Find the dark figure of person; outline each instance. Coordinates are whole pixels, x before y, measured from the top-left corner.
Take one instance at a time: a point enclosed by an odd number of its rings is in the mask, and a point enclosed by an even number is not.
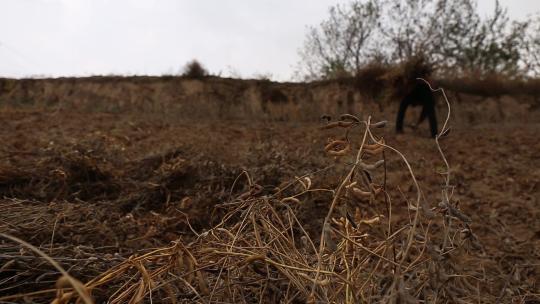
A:
[[[431,134],[433,138],[437,135],[438,130],[435,109],[435,98],[429,86],[423,81],[417,80],[416,84],[412,90],[404,97],[400,104],[397,117],[396,126],[396,133],[403,133],[403,125],[405,113],[408,106],[422,106],[422,111],[419,119],[415,127],[416,127],[427,118],[429,119]]]

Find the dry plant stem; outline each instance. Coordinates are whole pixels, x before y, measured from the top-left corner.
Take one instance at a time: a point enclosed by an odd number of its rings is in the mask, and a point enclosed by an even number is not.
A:
[[[148,253],[125,261],[120,264],[116,267],[110,270],[91,280],[84,285],[89,288],[93,288],[104,284],[110,280],[114,279],[117,274],[124,272],[131,266],[134,261],[139,261],[144,260],[148,258],[153,257],[162,252],[167,252],[173,249],[179,245],[175,243],[175,245],[168,247],[157,249]]]
[[[338,234],[348,241],[360,248],[364,250],[370,254],[374,256],[376,256],[381,260],[383,260],[395,266],[397,266],[399,267],[400,265],[387,258],[386,258],[382,255],[377,254],[376,252],[365,247],[359,243],[351,239],[346,235],[341,232],[342,231],[336,230],[337,235]],[[404,267],[406,266],[402,266],[400,267]]]
[[[11,295],[0,297],[0,302],[5,302],[13,300],[22,298],[24,296],[29,297],[38,296],[46,294],[53,293],[57,291],[56,287],[55,289],[49,289],[37,291],[32,292],[24,293],[24,295],[20,294]],[[66,290],[69,290],[69,288],[66,288]]]
[[[384,162],[383,164],[384,168],[383,187],[382,187],[385,200],[385,205],[387,210],[388,232],[387,238],[389,238],[392,233],[392,228],[391,224],[392,218],[392,211],[391,200],[386,190],[387,188],[387,164],[386,155],[384,150],[383,148],[382,154]],[[394,262],[396,262],[396,253],[395,246],[392,242],[392,253]],[[394,268],[394,273],[396,270],[394,266]]]
[[[66,278],[82,300],[83,300],[85,304],[92,304],[94,303],[90,296],[89,297],[88,291],[84,289],[83,285],[69,275],[69,273],[65,270],[55,261],[50,257],[34,246],[16,237],[2,233],[0,233],[1,238],[2,237],[18,243],[28,248],[36,253],[42,257],[54,267]]]
[[[449,203],[448,191],[449,185],[450,167],[448,162],[445,156],[439,143],[439,139],[440,135],[445,133],[450,116],[450,104],[444,92],[444,90],[440,89],[434,90],[426,80],[422,79],[429,87],[431,91],[442,91],[443,96],[448,107],[448,111],[446,119],[442,129],[440,133],[435,137],[437,147],[440,154],[446,166],[447,170],[445,173],[446,177],[445,182],[445,186],[443,190],[443,200],[445,203]],[[406,163],[416,187],[418,192],[416,209],[416,213],[414,219],[413,226],[409,234],[406,248],[403,254],[401,259],[400,264],[402,264],[407,256],[412,242],[418,221],[420,200],[422,196],[421,192],[415,177],[410,166],[408,162],[405,158],[402,153],[391,147],[387,146],[389,148],[399,154]],[[444,243],[443,248],[446,248],[446,244],[448,239],[448,234],[449,233],[445,232]],[[395,279],[399,277],[396,276],[392,285],[392,293],[398,283]],[[373,140],[373,136],[370,131],[370,135]],[[445,227],[445,229],[449,229],[449,227]]]
[[[272,195],[276,196],[293,185],[298,182],[298,179],[300,179],[323,172],[330,169],[335,167],[335,165],[330,165],[328,166],[305,174],[295,178],[291,182],[287,183],[284,187],[281,188],[275,193]],[[327,190],[330,191],[332,190]]]
[[[239,228],[230,245],[228,246],[227,251],[231,252],[232,249],[240,233],[243,229],[244,225],[246,222],[247,218],[250,213],[251,209],[254,205],[250,205],[241,223]],[[219,275],[213,288],[211,293],[211,297],[210,296],[209,303],[211,300],[211,298],[214,293],[217,287],[217,285],[222,274],[222,270],[228,261],[227,257],[223,262]],[[230,269],[227,269],[227,277],[230,277]],[[251,184],[251,179],[250,179],[248,174],[246,172],[246,175],[250,181]]]
[[[232,242],[229,246],[228,251],[231,251],[237,239],[240,232],[241,232],[244,225],[247,219],[247,217],[250,213],[250,211],[253,205],[251,205],[246,213],[246,215],[243,219],[239,229],[238,229],[237,233],[234,237]],[[209,302],[211,302],[212,297],[216,289],[224,267],[228,261],[229,260],[225,259],[222,264],[219,274],[216,280],[216,283],[213,288],[210,295]],[[250,183],[251,185],[251,180],[249,176],[246,171],[246,176],[247,176]],[[228,274],[227,273],[228,278],[230,275],[229,270],[227,270]],[[231,191],[232,193],[232,188]]]
[[[412,225],[411,229],[409,232],[407,240],[407,244],[400,260],[399,264],[401,268],[401,266],[408,256],[408,253],[413,242],[414,234],[416,230],[418,223],[420,211],[420,204],[422,196],[422,192],[410,164],[406,158],[401,152],[394,148],[385,144],[386,143],[381,143],[382,146],[391,150],[397,153],[402,159],[406,165],[410,174],[414,184],[417,191],[417,196],[415,208],[415,214]],[[365,130],[368,132],[372,140],[377,141],[369,129]]]
[[[378,268],[383,260],[381,259],[380,258],[377,262],[377,263],[370,273],[369,273],[368,277],[364,282],[358,289],[357,293],[356,291],[356,296],[357,298],[361,296],[361,293],[363,289],[369,282],[373,276],[375,272]],[[386,252],[387,247],[385,247],[383,252],[382,255],[383,255],[383,257]]]
[[[289,206],[286,206],[290,214],[291,214],[299,228],[300,228],[302,232],[308,241],[312,248],[313,252],[317,254],[317,251],[315,245],[307,232],[301,224],[300,222],[292,210]]]
[[[49,250],[49,254],[52,254],[54,239],[56,228],[57,222],[58,224],[59,216],[57,216],[54,223],[52,232],[51,237]]]
[[[450,166],[444,153],[440,145],[439,140],[440,136],[447,131],[447,127],[451,114],[451,108],[450,103],[445,93],[444,89],[441,88],[435,89],[432,88],[429,82],[421,78],[418,78],[425,82],[429,87],[431,91],[436,92],[440,91],[442,94],[444,99],[447,106],[447,110],[448,110],[446,118],[441,131],[435,138],[436,144],[439,152],[444,162],[446,167],[446,171],[444,174],[446,175],[445,182],[445,187],[444,191],[445,195],[445,199],[449,200],[448,193],[448,188],[450,187],[449,183],[450,179]]]
[[[243,170],[242,171],[235,179],[231,187],[229,195],[229,201],[232,196],[232,192],[233,192],[236,185],[241,176],[245,176],[248,182],[248,185],[251,187],[253,184],[251,177],[247,171]]]
[[[325,246],[325,229],[329,223],[334,209],[341,195],[342,190],[350,179],[356,168],[360,164],[362,152],[369,131],[369,127],[371,119],[371,116],[369,116],[366,125],[366,129],[364,132],[361,144],[357,152],[356,159],[354,164],[347,175],[342,181],[336,191],[332,201],[331,205],[327,214],[324,220],[320,240],[319,251],[317,256],[318,260],[317,267],[317,271],[315,275],[315,281],[318,281],[318,278],[321,271],[322,263],[322,254],[324,250]],[[312,283],[311,297],[314,297],[315,289],[317,285]]]
[[[446,157],[440,145],[439,140],[440,136],[447,131],[447,127],[451,114],[451,108],[450,103],[445,93],[444,89],[441,88],[433,89],[429,82],[424,79],[418,78],[427,84],[431,91],[436,92],[440,91],[447,106],[447,110],[448,110],[446,118],[440,133],[436,135],[435,140],[437,148],[441,157],[445,164],[446,170],[443,174],[445,175],[445,186],[442,192],[443,198],[443,202],[448,205],[450,201],[450,197],[448,193],[448,189],[450,188],[450,173],[451,169]],[[445,232],[445,236],[443,245],[443,249],[446,248],[448,240],[448,233]],[[448,226],[445,225],[445,229],[450,230],[451,220],[449,216],[448,221]]]

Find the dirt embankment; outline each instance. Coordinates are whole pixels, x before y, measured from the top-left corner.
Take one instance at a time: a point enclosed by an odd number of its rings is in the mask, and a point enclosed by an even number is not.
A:
[[[332,81],[305,83],[277,83],[264,80],[244,80],[210,77],[199,79],[191,79],[180,77],[112,77],[103,77],[42,79],[0,79],[0,105],[14,107],[66,109],[72,110],[98,112],[119,112],[134,111],[168,116],[172,118],[215,119],[238,119],[312,121],[317,119],[321,114],[335,115],[347,112],[373,115],[392,120],[395,114],[397,100],[391,100],[380,94],[376,96],[361,89],[362,85],[352,80]],[[461,125],[518,121],[523,122],[540,122],[540,102],[537,96],[526,95],[489,97],[472,95],[464,92],[448,91],[448,95],[453,107],[453,121]],[[438,103],[439,111],[445,112],[446,105],[442,101]]]

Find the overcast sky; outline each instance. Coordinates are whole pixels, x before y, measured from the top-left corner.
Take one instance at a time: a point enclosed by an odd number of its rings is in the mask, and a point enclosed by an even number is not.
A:
[[[274,80],[286,80],[290,78],[298,59],[298,50],[302,45],[307,26],[317,24],[326,17],[329,6],[349,1],[328,0],[114,0],[0,0],[0,76],[8,77],[47,76],[76,76],[112,74],[145,74],[156,75],[177,73],[188,60],[195,58],[204,64],[211,73],[220,73],[225,76],[251,77],[262,74],[270,74]],[[528,14],[540,11],[540,0],[501,0],[513,18],[525,18]],[[483,15],[493,8],[495,0],[479,0],[479,9]]]

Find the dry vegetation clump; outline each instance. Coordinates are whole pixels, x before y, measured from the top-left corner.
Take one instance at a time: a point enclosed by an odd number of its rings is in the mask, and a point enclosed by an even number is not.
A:
[[[486,97],[498,97],[504,95],[514,96],[525,95],[533,96],[538,99],[540,95],[540,78],[511,78],[507,76],[495,74],[484,76],[472,73],[464,77],[454,79],[450,78],[440,80],[440,83],[451,90],[461,93]]]
[[[201,207],[201,212],[205,212],[208,203],[211,203],[207,193],[197,198],[197,192],[202,181],[211,180],[211,184],[205,184],[215,192],[211,199],[221,199],[227,186],[233,181],[239,170],[220,165],[200,155],[192,156],[183,150],[176,149],[134,161],[127,161],[108,151],[100,144],[86,143],[85,145],[77,144],[37,150],[24,155],[13,156],[9,162],[3,162],[0,166],[0,195],[5,198],[11,198],[25,200],[36,200],[48,202],[57,201],[75,201],[91,203],[97,203],[105,201],[114,202],[113,208],[119,208],[127,212],[135,210],[163,210],[172,207],[171,202],[176,202],[191,195],[196,204]]]
[[[189,78],[202,78],[208,75],[208,72],[200,62],[195,59],[187,63],[183,70],[182,76]]]
[[[15,162],[11,164],[4,164],[0,169],[0,194],[4,197],[15,197],[29,199],[43,199],[48,200],[76,198],[83,200],[94,200],[113,199],[119,196],[120,186],[114,182],[112,173],[106,169],[106,162],[95,155],[94,151],[79,150],[75,147],[71,150],[51,150],[41,152],[39,163],[25,163]]]
[[[178,207],[172,204],[190,196],[190,202],[191,212],[195,208],[199,208],[201,215],[206,213],[206,208],[213,204],[212,200],[221,200],[225,195],[225,190],[232,181],[238,170],[217,164],[200,156],[190,157],[183,151],[177,149],[126,164],[127,170],[119,178],[124,181],[123,194],[116,202],[124,211],[139,210],[161,210]]]
[[[2,206],[10,211],[0,213],[0,231],[21,238],[39,247],[61,265],[68,269],[71,275],[85,281],[90,280],[114,264],[121,262],[124,258],[121,253],[116,252],[114,244],[123,241],[118,239],[120,228],[116,231],[107,226],[107,222],[117,221],[118,227],[125,225],[125,229],[138,230],[137,224],[131,223],[120,215],[112,214],[105,209],[99,210],[86,203],[78,203],[56,202],[45,204],[41,202],[12,199],[2,199]],[[51,264],[26,247],[3,239],[0,243],[1,261],[2,261],[0,281],[1,290],[0,294],[7,295],[21,294],[46,289],[53,285],[60,274]],[[123,250],[129,250],[127,245]]]
[[[387,87],[385,83],[384,76],[388,73],[391,68],[389,66],[379,62],[371,62],[358,71],[357,72],[354,77],[355,86],[366,96],[376,98],[383,94],[383,88]]]
[[[334,159],[334,168],[345,168],[336,187],[329,188],[327,184],[314,182],[317,172],[301,176],[270,191],[256,182],[244,171],[233,183],[233,189],[240,188],[246,191],[222,200],[215,212],[220,215],[218,224],[203,232],[198,232],[187,223],[193,232],[165,246],[146,252],[137,253],[89,280],[76,281],[65,273],[57,280],[56,288],[22,295],[0,297],[2,302],[31,296],[35,301],[56,296],[54,303],[66,303],[71,300],[92,296],[98,301],[107,300],[111,303],[176,302],[261,302],[352,303],[361,302],[416,303],[420,301],[435,303],[486,301],[493,303],[497,297],[486,285],[489,272],[480,263],[484,250],[471,228],[472,219],[461,211],[453,198],[454,188],[451,184],[450,167],[438,141],[449,135],[448,118],[435,142],[444,166],[440,203],[427,202],[407,159],[395,148],[386,144],[384,138],[378,137],[374,129],[384,127],[386,122],[372,122],[370,116],[365,121],[347,113],[335,121],[330,121],[321,127],[321,132],[344,131],[335,133],[323,149],[327,156]],[[309,196],[320,192],[331,194],[321,225],[308,230],[298,214]],[[415,197],[409,199],[398,186],[387,183],[387,158],[393,153],[401,160],[414,188]],[[178,165],[174,156],[169,163],[162,163],[160,170],[168,171]],[[402,193],[402,198],[397,202],[390,193]]]

